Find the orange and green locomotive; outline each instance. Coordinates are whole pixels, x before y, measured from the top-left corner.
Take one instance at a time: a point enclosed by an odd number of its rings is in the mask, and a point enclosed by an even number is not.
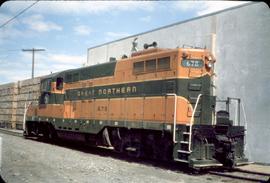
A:
[[[24,136],[42,136],[49,139],[61,138],[80,141],[97,146],[108,146],[119,152],[126,153],[131,156],[140,157],[146,157],[168,161],[176,161],[186,163],[193,168],[197,168],[217,166],[233,166],[247,161],[244,155],[244,126],[234,126],[229,117],[228,111],[215,112],[216,98],[213,94],[213,68],[215,60],[211,53],[205,49],[182,48],[170,49],[151,48],[133,53],[131,56],[101,64],[74,69],[52,74],[42,79],[40,89],[41,95],[38,105],[31,104],[27,111],[24,126]]]

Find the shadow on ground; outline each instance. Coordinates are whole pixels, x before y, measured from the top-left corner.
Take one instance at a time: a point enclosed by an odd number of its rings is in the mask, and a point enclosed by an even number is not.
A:
[[[123,161],[129,162],[133,162],[143,164],[147,166],[150,166],[166,170],[170,170],[175,172],[188,174],[197,175],[201,175],[206,173],[203,171],[198,172],[190,169],[187,165],[183,163],[173,162],[167,162],[155,160],[152,160],[144,158],[136,158],[130,157],[125,154],[121,153],[118,153],[110,149],[107,149],[99,147],[91,146],[81,142],[79,142],[64,140],[50,141],[42,140],[34,138],[28,138],[28,140],[32,140],[37,141],[43,143],[48,143],[54,145],[55,145],[74,150],[92,154],[104,157],[109,157]]]

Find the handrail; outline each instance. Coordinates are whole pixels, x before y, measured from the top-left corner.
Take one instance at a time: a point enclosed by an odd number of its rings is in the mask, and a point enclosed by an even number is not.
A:
[[[174,96],[175,97],[174,106],[174,116],[173,131],[173,142],[176,143],[175,137],[176,131],[176,115],[177,109],[176,111],[177,105],[177,95],[174,93],[168,93],[165,95],[170,96]]]
[[[247,119],[245,110],[244,105],[242,100],[241,105],[242,108],[245,121],[244,122],[244,131],[245,129],[244,134],[245,132],[244,141],[244,150],[246,150],[247,142],[246,144],[247,132]]]
[[[24,113],[23,120],[23,131],[27,130],[26,129],[26,114],[29,108],[29,107],[32,103],[33,102],[29,102],[28,106],[25,101]]]
[[[194,121],[194,117],[197,107],[200,97],[204,94],[199,94],[197,98],[195,106],[193,110],[192,115],[190,122],[189,133],[189,146],[188,149],[190,153],[191,151],[191,145],[192,131],[192,126]]]

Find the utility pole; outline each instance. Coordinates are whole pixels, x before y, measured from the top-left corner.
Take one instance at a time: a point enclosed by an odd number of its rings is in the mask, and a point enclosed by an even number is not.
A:
[[[35,52],[38,51],[45,51],[45,49],[37,49],[33,48],[31,49],[22,49],[22,51],[31,51],[32,53],[32,78],[34,78],[34,66]]]

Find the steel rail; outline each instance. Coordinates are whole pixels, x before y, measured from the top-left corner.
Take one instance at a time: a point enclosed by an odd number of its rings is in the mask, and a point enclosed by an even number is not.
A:
[[[254,174],[265,176],[269,176],[270,178],[270,173],[257,172],[255,171],[245,170],[238,168],[233,168],[232,170],[234,171],[241,172],[245,173]]]
[[[232,178],[241,180],[245,180],[255,182],[266,182],[266,183],[270,181],[270,177],[269,176],[268,178],[269,174],[264,174],[264,173],[248,171],[239,169],[231,169],[232,171],[231,173],[239,172],[247,174],[250,174],[254,175],[255,174],[260,175],[265,177],[263,178],[248,177],[245,175],[238,175],[228,174],[231,172],[226,172],[212,171],[208,171],[209,174],[220,176]]]
[[[0,128],[0,133],[8,134],[9,135],[22,137],[23,135],[23,133],[22,132],[18,132],[10,130],[4,129],[5,128]]]

